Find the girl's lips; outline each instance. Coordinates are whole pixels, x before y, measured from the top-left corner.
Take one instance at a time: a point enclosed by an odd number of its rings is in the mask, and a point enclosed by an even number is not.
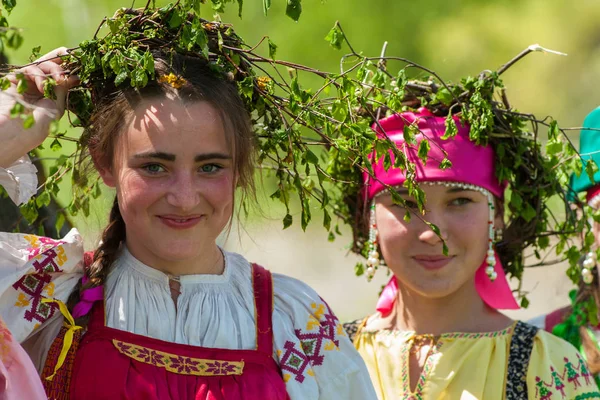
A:
[[[188,229],[193,227],[201,221],[203,217],[201,214],[196,216],[158,216],[159,220],[164,224],[171,228],[176,229]]]
[[[412,257],[417,263],[427,270],[438,270],[442,268],[448,264],[453,258],[453,256],[436,256],[418,255]]]

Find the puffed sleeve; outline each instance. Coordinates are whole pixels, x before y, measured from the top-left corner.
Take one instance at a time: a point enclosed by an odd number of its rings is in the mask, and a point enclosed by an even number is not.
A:
[[[273,324],[275,334],[274,338],[277,357],[291,400],[309,399],[330,400],[364,400],[377,399],[371,382],[364,362],[346,335],[342,325],[324,300],[307,285],[295,279],[277,274],[273,274],[274,298]]]
[[[17,205],[25,203],[36,193],[37,187],[37,169],[31,162],[28,156],[26,155],[16,161],[12,165],[7,168],[0,167],[0,186],[4,187],[12,201]]]
[[[547,332],[539,330],[535,338],[527,373],[528,393],[528,398],[548,400],[561,399],[600,399],[600,393],[594,379],[580,353],[569,343]]]
[[[65,302],[83,274],[83,243],[77,229],[72,229],[63,239],[58,240],[32,235],[0,232],[0,316],[5,322],[17,342],[23,342],[34,330],[61,315],[57,303],[44,303],[41,299],[48,298],[55,299]]]

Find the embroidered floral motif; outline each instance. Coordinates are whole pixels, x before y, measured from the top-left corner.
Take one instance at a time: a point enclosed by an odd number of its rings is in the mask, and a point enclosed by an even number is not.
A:
[[[203,359],[181,356],[115,340],[112,342],[119,352],[137,361],[165,369],[170,372],[184,375],[207,376],[238,375],[242,374],[244,366],[244,362]]]
[[[41,299],[45,297],[44,293],[52,296],[55,289],[54,283],[51,282],[52,277],[51,273],[62,272],[60,267],[68,260],[62,242],[30,235],[26,235],[26,239],[34,246],[30,249],[29,257],[36,272],[25,275],[13,285],[13,288],[21,292],[18,296],[15,305],[18,307],[29,307],[24,314],[24,318],[31,323],[34,319],[42,323],[53,316],[58,307],[55,303],[42,303]]]
[[[325,355],[324,352],[330,351],[339,350],[339,336],[345,336],[344,328],[325,301],[322,298],[320,303],[312,303],[311,306],[314,315],[310,315],[307,322],[305,331],[298,329],[294,330],[296,336],[299,340],[299,347],[290,341],[286,341],[282,350],[278,351],[281,369],[291,374],[284,374],[284,380],[290,380],[293,374],[295,380],[301,383],[305,380],[306,373],[313,377],[314,373],[311,367],[323,365]]]

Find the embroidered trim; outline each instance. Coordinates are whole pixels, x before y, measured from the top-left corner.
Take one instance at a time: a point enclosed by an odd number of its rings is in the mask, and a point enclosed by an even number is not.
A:
[[[47,355],[46,360],[41,376],[42,383],[49,399],[56,400],[70,400],[70,385],[74,362],[83,334],[83,330],[78,330],[74,332],[72,344],[69,349],[63,364],[57,372],[55,372],[61,352],[62,352],[64,338],[69,328],[64,325],[51,345]],[[47,377],[54,375],[53,380],[48,380]]]
[[[402,375],[402,383],[403,393],[409,394],[408,399],[411,400],[423,400],[423,391],[425,387],[426,380],[434,366],[437,362],[441,354],[440,352],[443,342],[440,337],[437,341],[429,356],[428,356],[422,371],[418,379],[414,392],[410,390],[409,356],[410,345],[402,346],[400,357],[403,363],[401,375]]]
[[[204,359],[188,357],[156,350],[116,340],[112,340],[113,344],[119,352],[137,361],[166,369],[167,371],[183,375],[209,376],[242,375],[244,366],[244,362]]]
[[[500,331],[476,333],[458,332],[441,334],[439,339],[470,339],[493,338],[512,334],[515,324],[514,324]],[[402,336],[410,337],[415,334],[413,331],[404,331],[385,329],[375,330],[361,329],[361,334],[386,335],[404,337]]]
[[[515,326],[514,332],[511,340],[508,360],[507,365],[507,377],[505,389],[505,400],[528,400],[527,372],[534,343],[534,339],[538,331],[537,327],[518,321]]]

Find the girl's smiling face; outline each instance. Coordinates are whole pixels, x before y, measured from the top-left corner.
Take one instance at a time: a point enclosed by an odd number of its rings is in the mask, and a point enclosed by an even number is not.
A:
[[[206,255],[206,251],[215,246],[216,239],[226,226],[232,216],[236,173],[233,169],[232,149],[227,139],[221,114],[207,102],[184,103],[179,100],[161,97],[143,101],[135,110],[132,121],[117,139],[113,161],[111,167],[99,169],[105,184],[116,188],[119,207],[126,226],[126,243],[132,254],[145,263],[156,267],[168,263],[185,261]]]
[[[383,194],[376,198],[376,218],[380,249],[387,265],[405,288],[418,295],[430,298],[442,298],[452,294],[469,285],[474,285],[474,273],[486,258],[488,247],[488,231],[489,209],[487,197],[478,191],[447,187],[443,185],[421,185],[426,196],[425,215],[420,217],[414,200],[407,193],[405,189],[400,189],[399,193],[403,199],[407,201],[407,206],[412,215],[409,222],[404,219],[407,208],[393,203],[391,195]],[[437,226],[449,249],[448,255],[443,255],[443,241],[423,220]]]

